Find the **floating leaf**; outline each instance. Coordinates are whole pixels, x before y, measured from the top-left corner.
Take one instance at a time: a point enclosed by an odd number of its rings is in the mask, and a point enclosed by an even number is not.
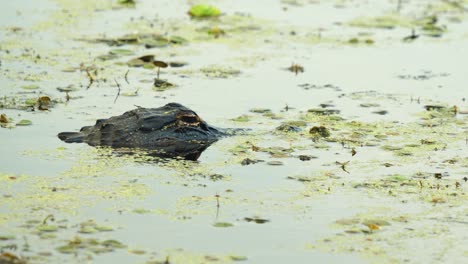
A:
[[[32,106],[36,105],[37,100],[33,98],[29,98],[31,99],[27,99],[25,102],[25,105],[28,106]]]
[[[286,124],[282,124],[274,129],[277,131],[286,132],[300,132],[302,129],[299,127]]]
[[[32,121],[24,119],[15,124],[18,126],[27,126],[32,125]]]
[[[138,58],[137,59],[142,61],[146,63],[153,62],[155,57],[154,55],[145,55],[143,56],[142,56]]]
[[[117,0],[117,2],[121,5],[129,7],[134,7],[136,5],[135,0]]]
[[[132,59],[127,62],[127,64],[128,66],[133,67],[140,67],[144,65],[146,63],[140,59]]]
[[[155,67],[153,63],[145,63],[143,66],[144,69],[154,69]]]
[[[98,59],[104,61],[115,59],[119,57],[117,54],[104,54],[106,55],[102,55],[95,57]]]
[[[40,87],[36,84],[30,84],[28,85],[24,85],[20,87],[27,90],[34,90],[39,88]]]
[[[363,103],[358,106],[365,108],[375,107],[379,107],[380,105],[381,104],[373,103]]]
[[[323,126],[314,126],[309,130],[309,134],[313,136],[314,137],[322,137],[327,138],[325,137],[330,137],[331,134],[330,133],[329,129]]]
[[[362,224],[368,226],[372,225],[381,226],[388,226],[392,225],[387,221],[386,220],[374,219],[369,219],[364,221],[363,220]]]
[[[68,85],[70,86],[62,87],[57,87],[57,90],[61,92],[68,92],[77,91],[79,90],[76,86],[72,85]]]
[[[0,235],[0,241],[11,240],[15,239],[15,236],[13,235]]]
[[[169,41],[174,44],[183,44],[188,42],[188,40],[182,37],[178,36],[171,36],[170,38],[169,36]]]
[[[66,246],[61,246],[56,248],[56,250],[60,252],[61,253],[66,254],[70,254],[75,253],[76,249],[76,247],[72,245],[64,245]]]
[[[284,164],[282,161],[270,161],[266,163],[269,165],[276,166],[280,166]]]
[[[213,65],[199,69],[206,76],[212,78],[227,78],[237,76],[242,72],[240,70],[229,67]]]
[[[168,66],[169,65],[165,62],[161,61],[153,61],[153,64],[157,67],[163,68],[167,68]]]
[[[342,225],[354,225],[359,223],[360,221],[359,219],[355,218],[349,218],[351,219],[344,218],[346,219],[342,219],[336,220],[336,223]]]
[[[132,92],[127,92],[121,93],[122,96],[131,97],[139,96],[138,95],[138,90],[136,90]]]
[[[264,113],[271,112],[271,110],[266,108],[255,108],[248,110],[253,113]]]
[[[125,49],[114,49],[109,51],[109,53],[112,55],[119,55],[123,56],[132,55],[135,53],[131,50]]]
[[[152,211],[141,208],[136,208],[138,209],[135,209],[131,212],[135,213],[140,214],[145,214],[152,213],[150,212]]]
[[[90,226],[82,226],[82,228],[77,232],[85,234],[90,234],[98,232],[94,227]]]
[[[232,227],[233,225],[233,224],[226,222],[217,222],[212,225],[215,227],[222,227],[220,228]]]
[[[39,234],[40,239],[54,239],[58,236],[56,236],[55,233],[49,232],[43,232]]]
[[[35,228],[39,231],[44,232],[56,232],[58,229],[58,227],[53,225],[40,225]]]
[[[159,47],[159,48],[168,46],[170,43],[167,39],[159,38],[161,39],[145,38],[147,39],[142,39],[140,42],[145,45],[146,48],[155,48]]]
[[[196,18],[205,18],[216,17],[220,16],[221,13],[219,9],[213,6],[200,4],[199,5],[195,5],[190,8],[189,13],[190,16]]]
[[[268,222],[271,220],[265,219],[264,219],[256,217],[251,218],[249,217],[245,217],[244,220],[248,222],[254,222],[258,224],[263,224]]]
[[[232,255],[228,257],[233,261],[245,261],[249,259],[245,256],[238,256]]]
[[[352,26],[370,28],[379,28],[392,29],[398,26],[401,27],[409,27],[414,26],[414,22],[406,18],[398,16],[391,15],[387,15],[387,16],[360,18],[355,19],[349,23]]]
[[[126,246],[120,242],[116,240],[106,240],[101,243],[101,245],[108,247],[115,248],[125,248]]]
[[[308,109],[307,112],[310,113],[318,115],[328,115],[339,114],[340,112],[340,110],[332,109],[315,108],[313,109]]]
[[[62,71],[63,72],[71,72],[69,73],[74,72],[75,72],[79,69],[76,67],[65,67],[67,68],[63,68]]]
[[[102,232],[107,232],[115,230],[111,227],[107,226],[96,226],[94,227],[97,231]]]
[[[221,35],[225,35],[225,31],[222,29],[218,27],[212,27],[214,28],[210,28],[207,32],[209,35],[213,35],[216,38],[220,37]]]
[[[241,115],[241,116],[231,119],[232,120],[238,122],[246,122],[250,121],[250,116],[246,115]]]
[[[187,63],[186,62],[172,61],[174,62],[169,62],[169,66],[172,67],[177,68],[182,67],[187,65]]]
[[[154,81],[154,85],[153,90],[158,91],[164,91],[170,88],[175,87],[175,85],[167,81],[160,79],[156,78]]]
[[[131,249],[127,251],[131,253],[133,254],[140,255],[146,254],[146,251],[145,250],[137,249]]]

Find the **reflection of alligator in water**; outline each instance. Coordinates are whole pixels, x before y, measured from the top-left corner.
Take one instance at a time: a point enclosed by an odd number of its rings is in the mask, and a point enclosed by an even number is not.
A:
[[[126,112],[122,115],[113,117],[106,119],[99,119],[94,126],[86,126],[81,128],[80,132],[63,132],[58,134],[59,138],[68,143],[86,143],[92,146],[109,146],[115,148],[136,148],[148,151],[153,155],[163,157],[182,157],[191,160],[196,160],[205,149],[215,142],[222,136],[227,134],[209,125],[204,121],[193,111],[177,103],[169,103],[162,107],[156,108],[139,108]]]

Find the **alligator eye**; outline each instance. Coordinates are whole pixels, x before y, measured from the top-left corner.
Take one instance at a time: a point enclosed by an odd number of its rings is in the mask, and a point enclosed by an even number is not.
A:
[[[196,114],[192,113],[183,112],[179,112],[176,118],[181,121],[187,124],[194,125],[198,125],[201,121],[199,117]]]
[[[198,123],[198,118],[195,116],[184,116],[180,119],[186,123]]]

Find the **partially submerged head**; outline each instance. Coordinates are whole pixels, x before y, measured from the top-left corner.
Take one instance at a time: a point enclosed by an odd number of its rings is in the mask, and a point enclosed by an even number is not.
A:
[[[63,141],[70,143],[78,143],[85,142],[93,146],[109,146],[115,148],[136,148],[143,149],[157,156],[168,157],[175,157],[179,156],[187,159],[196,160],[205,149],[225,134],[219,130],[209,125],[198,116],[195,112],[180,104],[176,103],[170,103],[158,108],[138,108],[127,112],[122,115],[98,120],[94,126],[83,127],[79,132],[65,132],[58,135]]]

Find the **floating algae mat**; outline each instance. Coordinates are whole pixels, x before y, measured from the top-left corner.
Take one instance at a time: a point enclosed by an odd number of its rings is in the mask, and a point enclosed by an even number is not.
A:
[[[459,58],[468,57],[465,13],[468,2],[437,0],[428,5],[410,1],[379,1],[356,4],[350,1],[272,1],[268,4],[244,0],[200,2],[103,0],[94,1],[48,0],[29,1],[22,0],[5,2],[0,21],[0,198],[0,263],[281,263],[285,262],[304,263],[464,263],[468,253],[466,247],[468,160],[468,106],[465,85],[467,62]],[[57,138],[58,133],[76,129],[139,107],[156,108],[171,102],[181,103],[194,110],[211,126],[233,130],[206,149],[196,161],[155,157],[139,149],[116,149],[64,143]]]

